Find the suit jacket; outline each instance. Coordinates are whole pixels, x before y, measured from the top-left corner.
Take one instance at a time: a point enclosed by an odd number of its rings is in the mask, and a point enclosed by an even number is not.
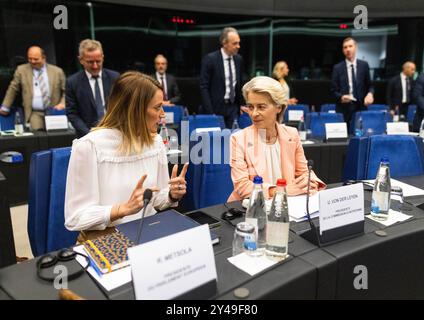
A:
[[[16,70],[7,90],[2,105],[11,108],[17,94],[21,91],[22,99],[22,104],[24,109],[25,121],[28,122],[32,112],[33,88],[33,69],[29,63],[25,64],[19,65]],[[62,69],[56,66],[50,64],[46,64],[46,68],[49,82],[50,96],[51,105],[54,106],[60,103],[65,103],[65,84],[66,82],[65,75]]]
[[[398,75],[393,77],[389,80],[387,87],[386,99],[387,103],[393,110],[396,105],[398,106],[402,105],[402,99],[403,93],[401,79],[401,77],[402,76]],[[410,101],[411,100],[411,96],[413,84],[413,80],[411,78],[410,80],[410,84],[411,90],[409,94],[410,96],[408,100]]]
[[[265,158],[264,143],[260,142],[260,137],[259,132],[253,125],[237,132],[231,136],[230,153],[231,176],[234,185],[234,189],[227,202],[249,198],[253,188],[253,177],[256,175],[262,176],[264,182],[262,187],[266,190],[277,182],[270,181]],[[287,180],[288,183],[297,177],[308,172],[307,162],[297,129],[283,125],[278,125],[277,128],[279,141],[281,149],[281,165],[283,177]],[[321,190],[327,186],[312,172],[310,180],[319,182]]]
[[[170,102],[174,104],[179,104],[181,101],[181,94],[179,90],[177,82],[174,76],[171,74],[166,73],[165,75],[166,75],[165,79],[167,88],[167,97]],[[157,79],[160,83],[162,81],[161,80],[157,78],[155,73],[152,77]]]
[[[421,122],[424,116],[424,74],[421,74],[417,79],[414,84],[412,91],[412,99],[413,101],[417,106],[416,112],[413,123],[413,130],[417,132],[418,132],[420,128]]]
[[[220,49],[208,54],[203,58],[202,63],[200,77],[200,84],[202,103],[202,113],[206,113],[210,114],[214,113],[219,114],[224,114],[223,107],[224,109],[224,97],[226,88],[225,85],[225,74],[222,54]],[[243,60],[239,54],[234,56],[236,82],[235,91],[235,104],[240,105],[243,101],[241,93]]]
[[[82,70],[69,77],[66,84],[66,112],[69,119],[76,131],[78,138],[83,136],[89,132],[91,128],[97,125],[98,119],[94,96],[89,83],[89,80],[84,70]],[[111,89],[111,87],[115,79],[119,77],[119,73],[108,69],[102,68],[102,80],[105,103],[107,107],[107,99]]]
[[[333,68],[331,86],[331,91],[333,95],[336,100],[336,104],[340,107],[342,107],[341,98],[344,95],[349,94],[349,83],[348,72],[345,59],[343,61],[337,64]],[[371,82],[369,67],[368,62],[358,59],[357,58],[356,77],[357,91],[357,95],[358,103],[363,107],[365,96],[370,92],[374,92]]]

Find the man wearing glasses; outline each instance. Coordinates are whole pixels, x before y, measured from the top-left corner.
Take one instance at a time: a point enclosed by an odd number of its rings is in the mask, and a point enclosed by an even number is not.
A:
[[[89,132],[91,128],[95,126],[104,115],[107,104],[107,100],[112,84],[119,75],[119,73],[105,68],[103,68],[104,55],[101,43],[95,40],[87,39],[81,42],[79,46],[79,60],[84,69],[74,74],[68,78],[66,85],[66,111],[69,119],[76,131],[78,138],[82,137]]]
[[[51,64],[46,64],[46,55],[43,49],[37,46],[31,46],[27,52],[28,63],[18,66],[14,74],[13,79],[8,88],[0,109],[0,114],[6,116],[9,114],[12,105],[18,93],[21,93],[25,119],[25,122],[30,124],[32,130],[40,130],[44,129],[44,117],[49,109],[63,110],[65,107],[65,75],[62,69]]]

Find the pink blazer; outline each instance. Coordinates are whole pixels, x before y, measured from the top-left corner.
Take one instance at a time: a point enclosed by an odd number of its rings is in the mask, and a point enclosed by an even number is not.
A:
[[[266,132],[256,129],[253,125],[237,132],[231,136],[230,155],[231,176],[234,186],[234,190],[228,199],[228,202],[237,200],[241,200],[249,197],[253,188],[253,177],[256,175],[262,176],[264,182],[263,185],[264,190],[268,190],[270,186],[275,185],[276,181],[270,181],[264,156],[264,144],[260,142],[260,136]],[[305,157],[303,148],[298,134],[297,129],[279,124],[277,127],[279,141],[281,150],[281,165],[283,177],[289,182],[308,171],[307,166],[307,161]],[[326,186],[312,171],[311,180],[319,182],[319,190],[324,189]]]

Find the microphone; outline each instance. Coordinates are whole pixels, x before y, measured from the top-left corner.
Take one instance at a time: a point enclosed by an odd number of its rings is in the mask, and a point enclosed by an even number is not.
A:
[[[151,189],[146,189],[143,194],[143,208],[139,226],[137,234],[136,245],[138,245],[140,241],[141,234],[144,217],[147,206],[149,203],[151,199],[153,194]]]
[[[311,175],[312,168],[314,164],[313,160],[308,160],[308,176],[307,187],[306,204],[306,208],[307,218],[310,225],[311,231],[312,232],[314,232],[317,240],[318,245],[320,248],[320,241],[318,231],[314,223],[311,218],[309,210],[309,202],[310,194],[309,196],[310,191]]]

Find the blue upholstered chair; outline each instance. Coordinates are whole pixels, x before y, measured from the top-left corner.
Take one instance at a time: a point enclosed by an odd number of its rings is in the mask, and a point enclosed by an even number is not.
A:
[[[47,253],[47,225],[49,208],[51,173],[51,154],[50,150],[37,152],[32,154],[30,164],[29,174],[28,223],[27,228],[32,252],[34,256],[38,256]]]
[[[243,129],[252,125],[252,121],[248,113],[244,113],[242,114],[241,114],[238,120],[239,126],[242,130]]]
[[[169,112],[173,113],[174,118],[174,122],[172,123],[178,124],[182,121],[184,113],[184,109],[182,106],[176,105],[174,106],[163,106],[164,112]]]
[[[200,115],[191,115],[188,117],[189,125],[189,133],[199,128],[207,128],[220,127],[218,128],[223,129],[225,128],[225,124],[223,116],[215,115],[206,115],[202,114]]]
[[[64,225],[64,206],[66,182],[68,167],[71,151],[71,147],[61,148],[51,149],[52,156],[51,157],[51,177],[50,194],[49,211],[47,235],[47,252],[49,252],[74,245],[78,236],[78,232],[72,232],[67,230]]]
[[[364,132],[364,135],[371,135],[382,134],[386,132],[386,128],[387,122],[392,122],[392,117],[390,113],[385,111],[365,111],[361,112],[356,112],[351,122],[349,130],[352,135],[355,129],[355,125],[357,124],[359,118],[362,117],[362,124]]]
[[[367,111],[389,111],[389,106],[384,104],[373,104],[369,105],[367,109],[369,110]]]
[[[339,113],[333,113],[321,112],[319,113],[314,112],[306,114],[305,124],[307,129],[310,129],[313,138],[324,139],[326,135],[325,123],[331,123],[344,122],[343,115]]]
[[[9,114],[9,115],[6,116],[0,115],[0,129],[1,131],[10,130],[14,130],[14,128],[16,112],[19,112],[20,116],[22,122],[24,122],[24,118],[23,109],[21,108],[12,108]]]
[[[336,111],[336,105],[334,104],[322,104],[320,108],[320,112],[331,112],[335,113]]]
[[[355,137],[351,139],[348,148],[343,175],[343,180],[354,179],[352,180],[374,179],[380,162],[381,158],[387,156],[390,163],[391,177],[398,177],[420,175],[424,174],[424,147],[422,139],[417,137],[397,135],[377,135],[368,137]]]
[[[303,111],[304,116],[304,118],[306,114],[310,112],[309,105],[303,104],[299,104],[297,105],[288,105],[285,111],[284,116],[284,121],[287,122],[289,121],[289,111],[294,110],[299,110]]]
[[[410,105],[408,106],[407,115],[407,122],[411,124],[413,124],[413,122],[415,115],[417,107],[416,105]]]

